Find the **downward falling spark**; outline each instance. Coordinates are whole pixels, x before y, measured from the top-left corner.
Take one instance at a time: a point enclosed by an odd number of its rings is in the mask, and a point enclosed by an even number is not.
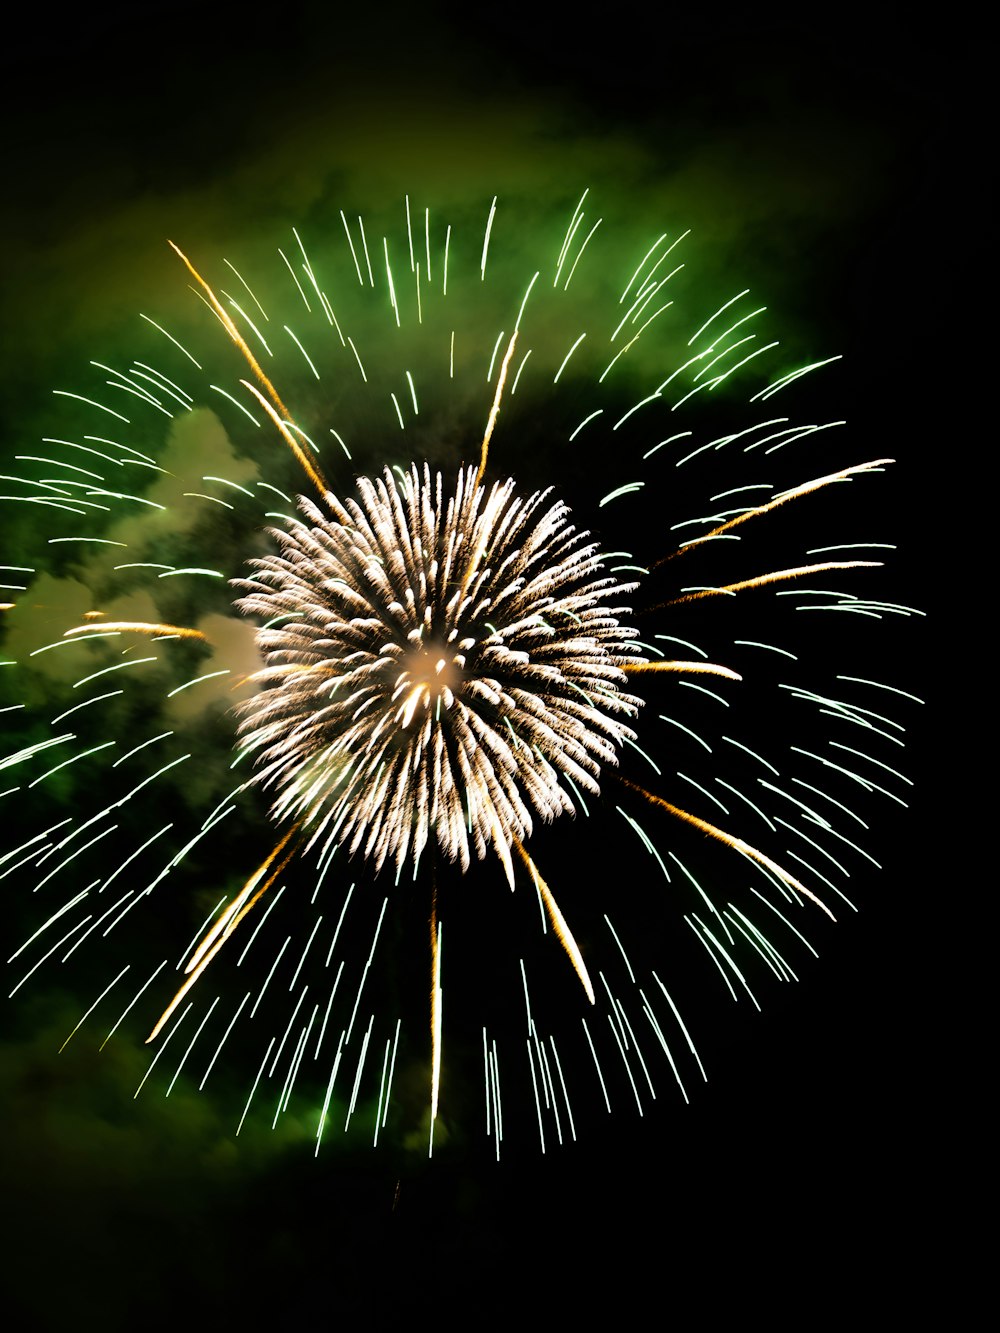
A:
[[[815,904],[832,920],[836,920],[832,912],[818,897],[775,862],[750,844],[666,801],[627,779],[621,778],[623,785],[637,792],[653,805],[665,810],[676,818],[700,830],[720,842],[742,853],[777,875],[783,882]]]
[[[194,985],[242,920],[265,894],[279,874],[284,870],[294,853],[290,851],[251,899],[251,895],[264,874],[287,845],[297,830],[295,825],[276,846],[265,861],[255,870],[233,902],[210,928],[196,948],[185,968],[188,978],[160,1017],[146,1040],[146,1045],[154,1041],[181,1000]]]
[[[541,877],[532,859],[522,844],[515,839],[514,846],[528,870],[549,914],[555,934],[564,948],[586,992],[591,1004],[595,1004],[595,996],[591,981],[579,947],[554,898],[545,882]]]

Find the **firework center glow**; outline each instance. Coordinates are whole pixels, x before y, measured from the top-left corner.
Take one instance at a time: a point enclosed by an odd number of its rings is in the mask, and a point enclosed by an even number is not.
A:
[[[428,645],[410,652],[404,657],[403,668],[398,677],[393,699],[402,698],[403,702],[396,716],[402,728],[409,728],[420,705],[439,716],[442,708],[449,711],[454,705],[456,692],[460,688],[466,659],[463,654],[450,652],[441,645]]]

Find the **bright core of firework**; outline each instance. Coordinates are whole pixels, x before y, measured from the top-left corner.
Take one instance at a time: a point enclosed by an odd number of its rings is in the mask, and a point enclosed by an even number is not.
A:
[[[450,492],[441,474],[414,465],[408,473],[358,481],[360,500],[343,503],[328,493],[325,508],[301,499],[304,519],[274,533],[282,553],[255,561],[253,577],[241,581],[240,610],[263,619],[257,640],[266,664],[257,678],[262,688],[245,707],[241,727],[245,747],[257,760],[256,782],[279,791],[272,813],[307,829],[310,844],[360,851],[379,869],[388,857],[400,871],[409,858],[415,867],[433,834],[444,856],[468,870],[471,855],[497,854],[513,887],[511,847],[531,836],[534,815],[548,821],[574,808],[564,783],[598,793],[602,764],[614,764],[641,701],[625,691],[626,666],[642,660],[617,600],[635,588],[608,575],[595,543],[570,523],[564,503],[548,503],[549,491],[518,498],[512,481],[483,487],[474,467],[460,471]]]

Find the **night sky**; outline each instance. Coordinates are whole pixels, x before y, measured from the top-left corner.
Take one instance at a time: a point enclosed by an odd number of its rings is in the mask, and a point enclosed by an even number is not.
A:
[[[83,13],[4,52],[5,207],[0,398],[5,462],[50,429],[53,387],[79,385],[88,359],[129,355],[139,309],[195,330],[198,314],[165,237],[209,266],[222,254],[270,254],[296,224],[319,231],[340,207],[388,212],[404,195],[445,209],[493,197],[543,221],[590,186],[600,208],[692,228],[698,271],[727,292],[749,284],[773,309],[783,337],[804,356],[844,353],[844,369],[815,410],[847,415],[853,435],[829,454],[831,468],[886,454],[899,464],[860,505],[875,540],[897,543],[883,596],[928,609],[930,483],[923,469],[940,440],[915,344],[930,339],[951,296],[932,254],[958,121],[954,99],[961,63],[949,36],[867,23],[699,19],[686,12],[644,20],[616,9],[556,18],[542,4],[475,12],[451,5],[345,20],[316,5],[286,5],[264,23],[227,6],[151,5],[140,30],[126,5]],[[655,1320],[719,1303],[746,1316],[776,1300],[795,1312],[877,1281],[878,1301],[892,1303],[901,1271],[881,1254],[884,1235],[923,1235],[943,1160],[929,1148],[915,1167],[912,1140],[932,1138],[938,1096],[926,1046],[938,1002],[926,956],[939,942],[929,849],[928,710],[907,710],[913,745],[901,767],[917,781],[909,810],[868,804],[873,827],[864,844],[885,867],[856,881],[860,914],[818,934],[822,947],[797,986],[760,985],[763,1015],[710,998],[699,1011],[710,1078],[686,1107],[666,1097],[639,1120],[632,1107],[593,1125],[583,1143],[541,1156],[525,1136],[499,1164],[456,1139],[431,1165],[401,1142],[378,1154],[334,1145],[315,1162],[307,1131],[232,1135],[240,1083],[131,1097],[148,1057],[131,1037],[98,1054],[92,1032],[55,1054],[81,1012],[80,997],[53,967],[4,1007],[0,1064],[9,1283],[18,1328],[208,1326],[218,1315],[253,1326],[386,1322],[439,1303],[441,1324],[507,1311],[611,1311],[627,1327],[652,1293]],[[914,618],[878,626],[876,652],[861,671],[928,698],[930,632]],[[11,953],[38,922],[22,880],[11,910]],[[611,489],[618,470],[589,456],[565,481],[572,495],[608,466]],[[39,536],[19,514],[10,521],[10,563]],[[628,879],[603,851],[598,871],[617,895]],[[41,706],[52,678],[39,677],[31,703]],[[567,863],[581,869],[580,853],[561,843]],[[527,438],[522,467],[538,466]]]

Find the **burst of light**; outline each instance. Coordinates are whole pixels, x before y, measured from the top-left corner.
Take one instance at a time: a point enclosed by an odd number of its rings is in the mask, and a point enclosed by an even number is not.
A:
[[[275,534],[282,553],[258,561],[237,605],[244,613],[276,625],[257,634],[265,665],[256,678],[264,686],[245,707],[241,742],[257,763],[256,781],[278,790],[273,816],[298,821],[308,844],[363,852],[379,869],[386,859],[416,868],[429,839],[463,869],[490,852],[500,857],[512,888],[511,846],[532,836],[534,815],[548,822],[571,808],[566,779],[597,795],[601,766],[614,763],[640,701],[623,690],[632,630],[620,626],[621,600],[631,588],[608,576],[595,545],[569,523],[565,504],[547,505],[544,493],[519,500],[511,483],[478,486],[471,467],[448,486],[441,475],[413,467],[399,486],[389,470],[381,481],[359,481],[359,501],[300,502],[304,519]]]
[[[276,1097],[273,1124],[288,1107],[303,1069],[324,1057],[316,1150],[336,1104],[349,1122],[366,1096],[375,1101],[375,1142],[388,1122],[398,1055],[429,1046],[429,1149],[442,1116],[445,1042],[443,927],[436,868],[450,865],[474,882],[483,862],[498,862],[511,889],[528,888],[579,979],[578,1064],[565,1067],[531,970],[514,954],[525,1019],[517,1054],[481,1025],[486,1127],[497,1152],[512,1111],[500,1092],[520,1080],[530,1090],[540,1143],[575,1136],[581,1086],[610,1111],[616,1076],[638,1108],[656,1094],[648,1044],[650,1030],[685,1101],[682,1057],[705,1075],[687,1025],[656,971],[632,958],[607,912],[605,945],[575,933],[528,847],[557,816],[589,816],[616,780],[625,824],[600,841],[638,838],[661,894],[688,895],[676,919],[693,934],[735,1000],[755,965],[782,979],[796,975],[767,932],[777,923],[803,944],[793,913],[807,902],[831,916],[827,890],[844,901],[842,848],[868,856],[832,822],[842,816],[862,824],[843,788],[900,797],[837,759],[844,751],[905,783],[895,766],[838,740],[788,752],[835,775],[832,792],[782,772],[756,747],[723,735],[751,776],[688,769],[671,751],[690,742],[716,763],[707,714],[641,708],[673,680],[717,707],[733,700],[687,677],[714,676],[729,691],[748,676],[667,630],[677,609],[842,572],[855,579],[881,563],[863,556],[884,543],[839,543],[858,557],[793,564],[702,586],[664,587],[676,557],[693,563],[793,503],[883,470],[889,459],[734,486],[711,497],[737,505],[689,522],[697,531],[671,550],[646,477],[593,488],[591,507],[609,527],[596,538],[575,526],[559,493],[558,451],[600,438],[603,480],[616,480],[627,436],[647,469],[694,464],[733,444],[768,458],[827,429],[764,415],[704,440],[675,427],[677,411],[696,415],[708,394],[741,388],[744,404],[763,403],[837,357],[803,366],[769,360],[778,341],[757,341],[763,305],[744,312],[747,290],[684,323],[661,294],[683,268],[665,264],[687,232],[648,243],[611,312],[581,304],[553,336],[539,313],[577,299],[610,229],[585,220],[583,195],[554,254],[552,287],[536,271],[458,338],[449,305],[461,271],[450,222],[438,247],[425,209],[423,245],[414,246],[409,197],[405,207],[410,277],[384,234],[384,277],[372,263],[364,223],[346,220],[347,282],[380,303],[376,316],[344,313],[294,233],[299,256],[278,251],[313,322],[306,331],[270,317],[239,271],[229,266],[253,301],[253,319],[173,246],[241,366],[204,395],[239,410],[230,430],[252,429],[281,441],[298,468],[299,501],[232,455],[232,478],[212,472],[178,497],[156,453],[123,415],[90,395],[57,392],[130,428],[121,438],[50,439],[9,499],[53,513],[51,547],[67,549],[109,608],[51,612],[59,633],[29,651],[75,701],[52,718],[75,728],[41,740],[33,732],[0,763],[40,793],[95,773],[91,801],[0,855],[0,876],[36,873],[34,891],[65,883],[66,897],[14,956],[42,947],[15,992],[49,959],[119,930],[136,906],[267,790],[276,831],[268,855],[201,920],[178,965],[186,976],[148,1038],[161,1040],[141,1088],[196,1002],[227,940],[244,940],[236,966],[268,935],[270,913],[300,902],[294,927],[275,937],[269,971],[231,1013],[211,995],[168,1085],[173,1086],[206,1031],[215,1039],[203,1085],[228,1040],[263,1008],[275,1017],[239,1127],[263,1084]],[[335,423],[320,421],[339,448],[325,458],[277,391],[272,329],[280,326],[301,376],[325,383],[319,330],[327,333],[339,376],[354,375],[367,404],[350,446],[378,464],[379,430],[397,439],[450,416],[436,385],[474,384],[453,402],[475,414],[462,425],[463,466],[439,466],[418,443],[403,464],[375,466],[352,483],[337,468],[353,455]],[[124,700],[158,697],[174,719],[195,690],[251,692],[229,708],[240,780],[195,827],[167,824],[137,844],[117,813],[187,780],[197,760],[168,750],[174,729],[137,736]],[[369,880],[385,868],[399,888],[430,881],[429,1005],[420,1024],[368,1005],[390,897],[353,891],[367,863]],[[563,415],[551,440],[552,475],[541,489],[490,478],[513,404],[558,391]],[[665,854],[637,816],[656,811],[742,856],[760,876],[740,907],[719,898],[671,847]],[[200,363],[173,334],[143,315],[170,348],[163,368],[138,360],[105,384],[175,424],[199,401],[183,377]],[[789,698],[864,732],[871,746],[901,744],[899,723],[869,707],[868,676],[845,676],[849,699],[779,681]],[[180,533],[199,530],[200,506],[233,515],[242,535],[234,550],[212,551],[222,570],[193,562],[194,544],[172,565],[154,514],[147,533],[133,506],[178,516]],[[477,293],[499,282],[502,211],[495,196],[465,259]],[[411,329],[432,347],[437,382],[404,365],[386,374],[378,364],[378,337]],[[196,668],[240,619],[255,622],[255,663]],[[808,609],[845,610],[872,619],[913,609],[807,586]],[[229,614],[194,622],[192,587],[228,577],[238,594]],[[150,592],[137,612],[126,601],[141,578],[179,591],[167,611]],[[116,958],[113,975],[65,1040],[69,1041],[132,968]],[[149,474],[148,495],[111,486],[99,470]],[[161,960],[124,1006],[109,1037],[161,974]],[[768,852],[736,831],[749,818],[767,826]],[[788,650],[748,637],[731,644],[796,660]],[[604,539],[608,531],[645,550],[646,564]],[[89,685],[120,671],[124,688],[91,695]],[[614,777],[633,758],[656,775]],[[152,641],[160,655],[138,656],[133,635]],[[644,504],[638,531],[617,516]],[[665,337],[674,369],[651,345]],[[758,785],[781,807],[766,813]],[[284,988],[291,1013],[270,1003]],[[99,733],[105,715],[121,734]]]

